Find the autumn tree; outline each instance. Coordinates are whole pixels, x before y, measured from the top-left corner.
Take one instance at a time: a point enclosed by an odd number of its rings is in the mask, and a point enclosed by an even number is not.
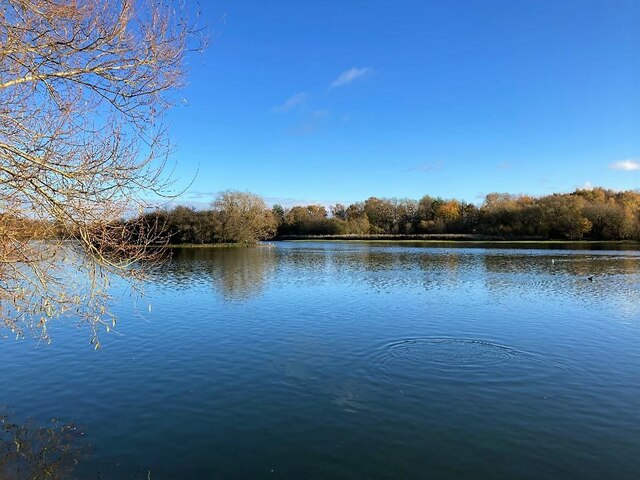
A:
[[[218,236],[222,242],[254,244],[261,240],[272,238],[276,234],[277,223],[275,217],[262,198],[252,193],[235,191],[226,191],[219,194],[213,204],[213,211],[217,218],[219,227]]]
[[[435,212],[435,219],[442,221],[443,225],[447,226],[448,225],[452,225],[456,223],[460,220],[462,214],[461,211],[461,204],[456,200],[448,200],[439,205]]]
[[[347,224],[347,232],[351,234],[362,235],[370,234],[370,223],[362,202],[352,203],[346,210]]]
[[[480,216],[478,207],[472,203],[468,203],[462,202],[461,208],[460,231],[464,233],[475,233],[478,225]]]
[[[617,192],[601,188],[577,190],[571,195],[584,199],[583,215],[591,222],[592,226],[590,233],[592,237],[606,240],[625,239],[637,238],[638,228],[638,214],[640,210],[640,195],[633,192]]]
[[[510,194],[492,193],[485,196],[485,200],[480,211],[481,221],[481,229],[486,233],[494,235],[503,235],[510,236],[519,234],[522,215],[522,210],[521,206],[518,202],[518,197]]]
[[[393,204],[387,199],[375,197],[371,197],[364,201],[364,209],[371,226],[371,233],[393,233],[397,218],[396,217],[396,212]]]
[[[155,234],[137,229],[135,238],[119,219],[143,210],[150,193],[167,193],[166,177],[162,170],[170,149],[162,120],[167,108],[174,102],[171,93],[182,84],[184,56],[193,31],[178,4],[149,0],[3,0],[0,12],[0,324],[20,336],[29,330],[47,339],[47,321],[69,311],[89,323],[95,335],[101,324],[108,329],[114,325],[107,312],[109,275],[131,278],[141,271],[131,266],[149,258],[148,246]],[[39,220],[56,228],[65,241],[34,242],[30,232],[10,224],[16,220]]]
[[[589,233],[592,227],[592,223],[583,215],[584,199],[578,196],[564,195],[553,195],[542,198],[538,203],[542,211],[541,228],[546,237],[557,238],[563,238],[571,240],[577,240],[582,239],[585,234]]]
[[[418,233],[443,233],[444,227],[441,222],[436,222],[436,212],[438,209],[445,201],[440,198],[434,198],[428,195],[424,195],[418,202],[417,213],[418,217],[417,228]]]
[[[396,222],[395,229],[398,233],[405,234],[411,234],[415,232],[417,224],[419,223],[418,210],[418,202],[414,200],[405,198],[403,199],[396,199],[392,200],[392,204],[394,205]]]
[[[334,205],[330,207],[330,209],[332,217],[335,218],[346,221],[348,217],[347,210],[347,206],[346,208],[344,204],[339,203]]]
[[[297,235],[324,235],[346,233],[340,229],[339,222],[334,222],[333,219],[327,218],[328,214],[327,209],[322,205],[297,205],[288,210],[285,215],[282,227],[282,233],[286,235],[290,234]]]

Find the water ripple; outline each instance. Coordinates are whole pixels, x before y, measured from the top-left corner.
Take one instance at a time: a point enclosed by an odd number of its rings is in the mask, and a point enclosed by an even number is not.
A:
[[[400,364],[413,367],[417,364],[432,365],[441,368],[481,368],[509,360],[521,354],[518,350],[508,346],[481,339],[467,338],[441,337],[428,337],[408,338],[395,341],[385,344],[374,356],[374,362],[384,368]]]

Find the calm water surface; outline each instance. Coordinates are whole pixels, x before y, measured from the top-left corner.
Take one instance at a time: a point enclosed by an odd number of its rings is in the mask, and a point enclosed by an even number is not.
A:
[[[0,339],[0,361],[3,366],[0,409],[23,426],[23,440],[55,418],[70,448],[78,450],[79,463],[64,478],[331,479],[602,479],[638,479],[640,474],[640,253],[632,251],[551,250],[463,248],[423,248],[409,245],[340,243],[278,243],[270,249],[183,249],[146,284],[146,299],[137,301],[116,286],[119,333],[102,336],[104,349],[95,353],[88,344],[88,332],[58,323],[50,346],[27,340]],[[11,445],[10,431],[0,441]]]

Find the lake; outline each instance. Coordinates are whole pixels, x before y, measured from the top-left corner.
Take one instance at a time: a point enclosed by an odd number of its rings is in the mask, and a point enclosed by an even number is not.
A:
[[[60,456],[65,478],[92,479],[269,479],[637,479],[640,471],[640,251],[544,248],[482,248],[384,243],[278,242],[256,248],[176,249],[172,260],[154,273],[145,285],[146,298],[136,298],[118,284],[114,286],[118,331],[102,335],[103,350],[92,351],[88,332],[62,320],[52,327],[53,344],[45,345],[33,340],[0,339],[0,361],[3,365],[0,412],[6,412],[1,448],[37,452],[49,444],[47,456]]]

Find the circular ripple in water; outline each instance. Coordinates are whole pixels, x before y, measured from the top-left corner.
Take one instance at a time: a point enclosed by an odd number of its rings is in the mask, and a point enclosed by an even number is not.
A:
[[[403,366],[408,368],[432,366],[439,369],[478,368],[486,367],[507,361],[519,355],[519,351],[507,346],[479,339],[440,337],[426,337],[399,340],[385,345],[378,353],[374,359],[376,364],[384,369]]]

